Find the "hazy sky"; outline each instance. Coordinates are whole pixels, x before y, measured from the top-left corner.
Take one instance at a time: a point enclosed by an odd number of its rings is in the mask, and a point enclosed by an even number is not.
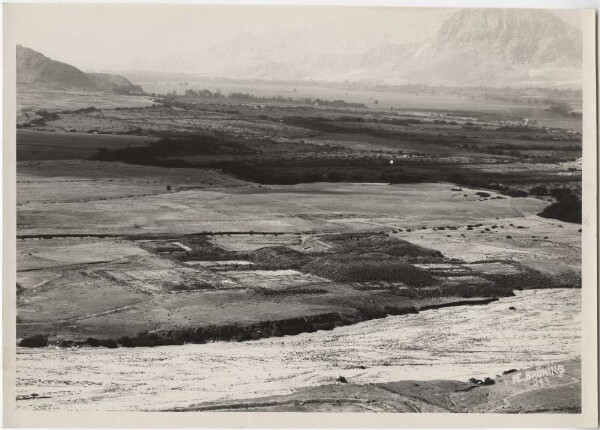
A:
[[[278,34],[296,34],[307,39],[307,47],[317,47],[361,50],[363,43],[407,43],[429,38],[455,10],[443,9],[273,6],[136,5],[94,4],[83,5],[47,4],[19,4],[19,15],[8,23],[20,44],[35,49],[53,59],[66,62],[86,71],[119,70],[175,70],[202,67],[193,61],[203,50],[238,37],[240,41],[263,34],[273,34],[276,40]],[[559,15],[572,24],[578,25],[577,14],[564,12]],[[348,46],[339,45],[339,40],[348,34]],[[328,28],[335,29],[337,37],[327,37]]]

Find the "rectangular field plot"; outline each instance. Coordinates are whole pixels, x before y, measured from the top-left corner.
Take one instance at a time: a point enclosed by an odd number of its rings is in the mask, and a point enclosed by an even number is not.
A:
[[[118,282],[123,283],[127,285],[140,290],[150,292],[161,292],[207,290],[216,290],[221,289],[240,288],[237,283],[227,278],[209,271],[203,271],[185,268],[174,268],[166,270],[112,271],[106,272],[106,275]]]
[[[299,272],[295,270],[255,270],[253,271],[232,271],[224,272],[223,274],[235,280],[240,285],[249,288],[257,287],[272,290],[284,290],[314,284],[330,282],[320,277],[313,275]]]

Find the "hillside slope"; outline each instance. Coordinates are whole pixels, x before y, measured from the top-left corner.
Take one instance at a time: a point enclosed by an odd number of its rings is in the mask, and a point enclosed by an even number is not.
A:
[[[39,85],[61,89],[73,89],[95,91],[108,91],[122,93],[141,94],[144,90],[139,86],[133,84],[125,78],[117,75],[98,73],[86,73],[71,65],[51,59],[32,49],[18,45],[16,55],[17,82],[22,86]]]

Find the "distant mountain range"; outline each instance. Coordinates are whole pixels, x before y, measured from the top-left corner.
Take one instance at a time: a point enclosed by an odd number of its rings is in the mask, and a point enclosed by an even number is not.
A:
[[[338,22],[322,23],[294,30],[270,29],[258,34],[241,33],[229,40],[184,56],[174,53],[172,58],[160,58],[160,63],[171,66],[163,76],[171,76],[170,80],[189,79],[194,75],[201,78],[225,78],[243,80],[291,81],[297,82],[310,81],[337,83],[350,82],[393,85],[418,84],[455,86],[581,88],[582,35],[580,30],[550,11],[537,9],[463,9],[447,16],[436,32],[432,29],[420,42],[400,43],[403,30],[401,25],[386,37],[381,36],[391,27],[388,21],[384,30],[375,25],[355,27]],[[85,73],[70,65],[52,60],[33,50],[19,46],[17,50],[17,77],[19,82],[37,83],[64,88],[76,88],[133,93],[142,92],[141,88],[120,75]],[[120,71],[138,82],[156,81],[160,73],[139,71],[131,73]]]
[[[217,44],[212,48],[182,62],[182,70],[197,64],[195,71],[201,75],[237,79],[287,80],[311,80],[335,82],[352,81],[391,84],[421,84],[459,86],[522,86],[579,87],[581,82],[582,44],[582,32],[550,11],[542,10],[512,9],[462,9],[450,16],[433,36],[422,42],[403,44],[387,43],[380,41],[369,46],[358,37],[363,29],[357,29],[357,34],[340,33],[334,26],[329,28],[324,24],[300,31],[284,33],[280,30],[254,35],[240,35],[227,42]]]
[[[139,86],[132,83],[122,76],[104,73],[86,73],[71,65],[53,60],[32,49],[18,45],[16,52],[17,83],[21,85],[40,85],[60,89],[71,89],[95,91],[106,91],[127,94],[138,94],[143,93],[143,89]]]
[[[404,79],[411,80],[417,79],[435,83],[451,82],[466,85],[477,85],[492,82],[498,85],[508,85],[512,83],[535,84],[565,84],[579,85],[581,78],[582,54],[582,35],[578,29],[566,23],[553,13],[541,10],[488,9],[461,10],[445,21],[432,42],[418,47],[405,59],[408,66],[405,70]]]

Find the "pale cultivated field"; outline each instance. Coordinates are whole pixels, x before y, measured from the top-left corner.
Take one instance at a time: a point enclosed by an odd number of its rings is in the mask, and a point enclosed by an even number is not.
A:
[[[131,265],[137,262],[137,267],[172,267],[168,260],[161,259],[135,245],[130,242],[112,239],[84,238],[61,238],[57,240],[46,240],[40,239],[18,240],[17,257],[18,271],[29,271],[66,266],[81,266],[91,264],[102,264],[108,267],[117,267],[125,261],[129,267],[136,267]]]
[[[581,273],[581,226],[531,215],[523,217],[494,218],[484,221],[482,226],[469,230],[462,228],[456,231],[440,230],[435,231],[431,229],[400,233],[395,235],[413,243],[439,250],[447,257],[460,259],[467,262],[506,260],[518,262],[547,274],[556,275],[566,272]]]
[[[22,205],[26,203],[53,203],[60,202],[69,203],[98,201],[164,194],[168,194],[167,185],[174,192],[182,189],[195,188],[206,188],[216,186],[238,186],[245,183],[224,173],[209,169],[175,169],[147,166],[130,165],[123,163],[109,163],[94,161],[72,160],[52,160],[36,162],[18,162],[17,167],[18,172],[17,185],[17,204]]]
[[[44,125],[35,127],[40,130],[63,131],[75,130],[79,132],[86,132],[90,130],[97,130],[103,133],[123,133],[140,128],[146,133],[172,131],[196,133],[209,131],[220,132],[247,137],[254,137],[277,136],[289,138],[306,136],[309,132],[305,129],[299,127],[287,126],[283,127],[277,122],[261,120],[255,117],[251,117],[246,120],[240,120],[234,109],[217,109],[217,111],[187,111],[179,108],[169,107],[157,107],[150,109],[112,109],[108,108],[84,114],[76,112],[61,114],[59,119],[49,121]]]
[[[39,202],[25,203],[20,206],[18,220],[19,234],[104,233],[135,234],[157,233],[187,234],[197,232],[325,232],[370,230],[411,229],[443,225],[466,226],[466,224],[508,218],[534,216],[549,203],[533,198],[482,199],[474,193],[480,190],[465,189],[459,192],[452,191],[453,185],[445,183],[429,183],[396,185],[376,184],[344,184],[316,183],[291,186],[249,186],[226,189],[217,188],[185,191],[174,193],[98,201],[76,202],[60,205]],[[23,193],[28,193],[25,183]]]
[[[310,234],[298,234],[272,235],[220,235],[211,237],[210,241],[216,245],[226,250],[242,252],[247,251],[253,251],[268,246],[284,246],[302,252],[321,252],[326,251],[331,248],[331,245],[323,241],[317,236]]]
[[[322,283],[327,283],[328,280],[309,274],[302,273],[295,270],[254,270],[250,271],[233,271],[223,272],[223,275],[232,279],[241,287],[250,288],[256,288],[257,286],[271,290],[291,290],[297,287]]]
[[[17,93],[17,111],[45,109],[51,111],[59,111],[72,110],[93,107],[99,108],[136,107],[152,106],[154,104],[150,96],[140,96],[122,95],[106,92],[100,92],[79,91],[75,90],[67,91],[63,89],[57,90],[46,88],[31,88],[19,87]]]

